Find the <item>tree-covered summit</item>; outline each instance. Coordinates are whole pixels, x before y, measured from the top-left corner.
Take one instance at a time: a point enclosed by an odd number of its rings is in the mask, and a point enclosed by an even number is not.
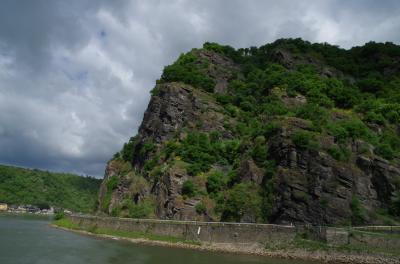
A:
[[[28,205],[50,206],[58,208],[62,208],[71,210],[75,212],[92,212],[96,206],[98,190],[100,185],[101,180],[90,177],[84,177],[72,174],[51,172],[34,169],[28,169],[11,166],[0,165],[0,201],[5,202],[11,205]]]

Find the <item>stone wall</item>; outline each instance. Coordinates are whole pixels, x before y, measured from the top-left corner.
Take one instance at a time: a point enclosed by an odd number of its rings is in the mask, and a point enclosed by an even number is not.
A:
[[[381,227],[364,227],[342,228],[335,228],[331,227],[327,228],[326,235],[326,240],[328,244],[338,246],[347,245],[351,245],[360,247],[372,247],[377,249],[396,250],[400,250],[400,238],[399,234],[400,228],[399,226],[383,226]]]
[[[386,227],[380,231],[380,233],[373,232],[369,229],[365,230],[360,228],[339,228],[307,225],[299,226],[264,224],[240,223],[206,222],[165,220],[147,219],[138,219],[73,215],[69,215],[68,218],[74,223],[85,229],[99,228],[123,231],[143,233],[160,236],[166,236],[179,238],[183,240],[196,241],[206,244],[226,244],[233,247],[244,249],[249,248],[253,249],[258,248],[285,246],[292,243],[296,235],[305,236],[309,239],[327,242],[327,244],[334,246],[352,245],[357,246],[364,246],[392,250],[400,249],[400,236],[396,233],[400,228]],[[383,232],[388,229],[391,234],[395,234],[395,236],[388,236]]]
[[[273,246],[290,243],[294,238],[297,231],[294,226],[288,226],[268,224],[227,223],[215,222],[176,221],[170,220],[131,219],[125,218],[83,216],[71,215],[67,217],[74,223],[85,229],[90,228],[102,228],[123,231],[140,232],[155,235],[176,237],[186,240],[197,241],[210,244],[217,243],[224,243],[241,246],[260,246],[265,247],[266,245]]]

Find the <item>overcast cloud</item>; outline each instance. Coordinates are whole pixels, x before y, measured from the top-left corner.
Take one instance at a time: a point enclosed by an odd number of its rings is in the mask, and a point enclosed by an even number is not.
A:
[[[237,47],[259,46],[282,37],[300,37],[313,42],[328,42],[347,48],[373,40],[400,43],[400,1],[374,1],[370,0],[346,1],[294,1],[290,0],[268,1],[211,0],[199,1],[188,0],[164,1],[117,1],[81,0],[71,1],[39,0],[35,1],[1,0],[0,5],[0,163],[60,171],[73,172],[101,177],[107,160],[132,136],[136,134],[149,100],[149,92],[153,87],[164,66],[173,62],[181,53],[202,45],[207,40]]]

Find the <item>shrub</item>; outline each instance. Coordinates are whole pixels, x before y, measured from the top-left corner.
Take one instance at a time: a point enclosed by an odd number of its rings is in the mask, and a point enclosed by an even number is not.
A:
[[[157,166],[159,158],[159,156],[156,156],[150,159],[146,160],[143,167],[144,171],[150,171],[155,167]]]
[[[262,200],[258,192],[259,191],[259,187],[252,183],[239,183],[234,186],[229,190],[227,198],[224,205],[224,209],[222,217],[222,221],[232,221],[241,222],[242,217],[246,216],[251,218],[255,221],[260,219],[261,215],[261,208]]]
[[[196,204],[195,209],[198,214],[202,214],[206,213],[206,205],[205,207],[204,203],[200,202],[201,203]]]
[[[362,139],[369,142],[374,143],[376,142],[376,138],[373,134],[363,122],[356,118],[347,120],[343,120],[333,123],[331,123],[327,126],[329,133],[333,135],[338,142],[343,143],[349,138],[353,139]]]
[[[354,225],[359,225],[365,223],[366,219],[365,215],[365,211],[362,207],[360,202],[356,196],[353,196],[350,205],[351,212],[352,214],[351,219],[351,223]]]
[[[347,130],[338,123],[330,123],[327,125],[327,129],[329,133],[330,134],[335,138],[336,142],[343,143],[345,143],[348,138],[349,138],[349,134]]]
[[[264,161],[267,159],[267,152],[268,154],[266,141],[264,137],[265,136],[258,136],[254,141],[253,148],[252,148],[250,153],[253,159],[257,164],[257,165],[262,166]]]
[[[116,217],[120,216],[121,210],[121,208],[119,207],[114,207],[111,212],[111,216]]]
[[[308,103],[298,109],[296,113],[296,117],[300,117],[299,118],[311,120],[316,127],[319,128],[326,123],[326,119],[327,120],[329,116],[328,111],[324,108],[317,105],[317,104]]]
[[[113,190],[117,188],[118,186],[119,180],[117,176],[112,176],[114,177],[109,178],[106,183],[107,189],[108,191]]]
[[[294,133],[291,138],[293,142],[297,147],[305,149],[317,149],[318,147],[318,143],[315,139],[314,135],[312,133],[305,131],[298,131]]]
[[[121,155],[120,155],[124,161],[131,162],[132,162],[134,153],[134,149],[136,145],[138,140],[137,136],[135,137],[131,137],[128,142],[129,143],[125,143],[121,151]]]
[[[156,147],[154,143],[150,141],[147,141],[143,143],[140,148],[139,153],[140,158],[143,159],[150,153],[154,151]]]
[[[62,209],[58,211],[57,211],[54,216],[54,220],[59,220],[65,218],[64,210]]]
[[[154,204],[149,200],[145,200],[137,204],[135,204],[133,203],[129,205],[129,217],[134,218],[147,218],[151,216],[154,212]]]
[[[228,95],[224,94],[215,94],[216,98],[217,102],[218,102],[223,105],[226,105],[232,102],[232,97]]]
[[[161,79],[166,82],[179,81],[189,84],[202,89],[209,92],[213,92],[215,81],[202,72],[200,68],[205,68],[205,64],[192,52],[181,55],[177,61],[173,64],[165,67],[162,75]],[[201,64],[196,63],[201,61]]]
[[[221,191],[225,188],[228,181],[227,177],[221,172],[220,171],[216,171],[212,173],[207,177],[206,187],[208,193],[213,194],[211,193],[216,193]]]
[[[344,161],[348,160],[349,156],[350,156],[350,152],[343,147],[338,147],[334,146],[334,147],[329,148],[327,152],[335,159],[339,161]]]
[[[182,195],[185,195],[189,197],[193,197],[195,196],[197,191],[195,186],[193,182],[194,181],[188,180],[184,182],[182,186]]]
[[[395,153],[389,144],[384,143],[380,143],[375,149],[374,152],[384,158],[390,160],[394,158],[395,154]]]
[[[182,141],[180,146],[178,150],[177,149],[177,154],[182,157],[183,161],[189,163],[187,170],[190,175],[197,175],[198,173],[208,171],[212,164],[216,162],[216,151],[214,147],[210,142],[208,135],[204,133],[189,133],[186,138]]]

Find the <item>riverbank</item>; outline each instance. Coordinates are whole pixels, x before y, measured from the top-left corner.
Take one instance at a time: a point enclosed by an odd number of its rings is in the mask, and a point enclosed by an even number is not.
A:
[[[359,264],[379,264],[383,263],[394,264],[400,263],[400,253],[392,252],[374,252],[370,249],[351,247],[332,247],[320,242],[313,241],[299,238],[295,238],[292,243],[272,248],[256,243],[250,247],[241,247],[239,243],[207,243],[191,240],[186,240],[178,237],[154,235],[141,232],[120,231],[106,228],[99,228],[95,226],[88,228],[83,227],[66,218],[53,222],[53,226],[65,230],[87,235],[108,239],[128,241],[132,243],[177,248],[229,253],[240,254],[247,254],[278,258],[314,261],[325,263],[339,263],[348,264],[352,263]]]

